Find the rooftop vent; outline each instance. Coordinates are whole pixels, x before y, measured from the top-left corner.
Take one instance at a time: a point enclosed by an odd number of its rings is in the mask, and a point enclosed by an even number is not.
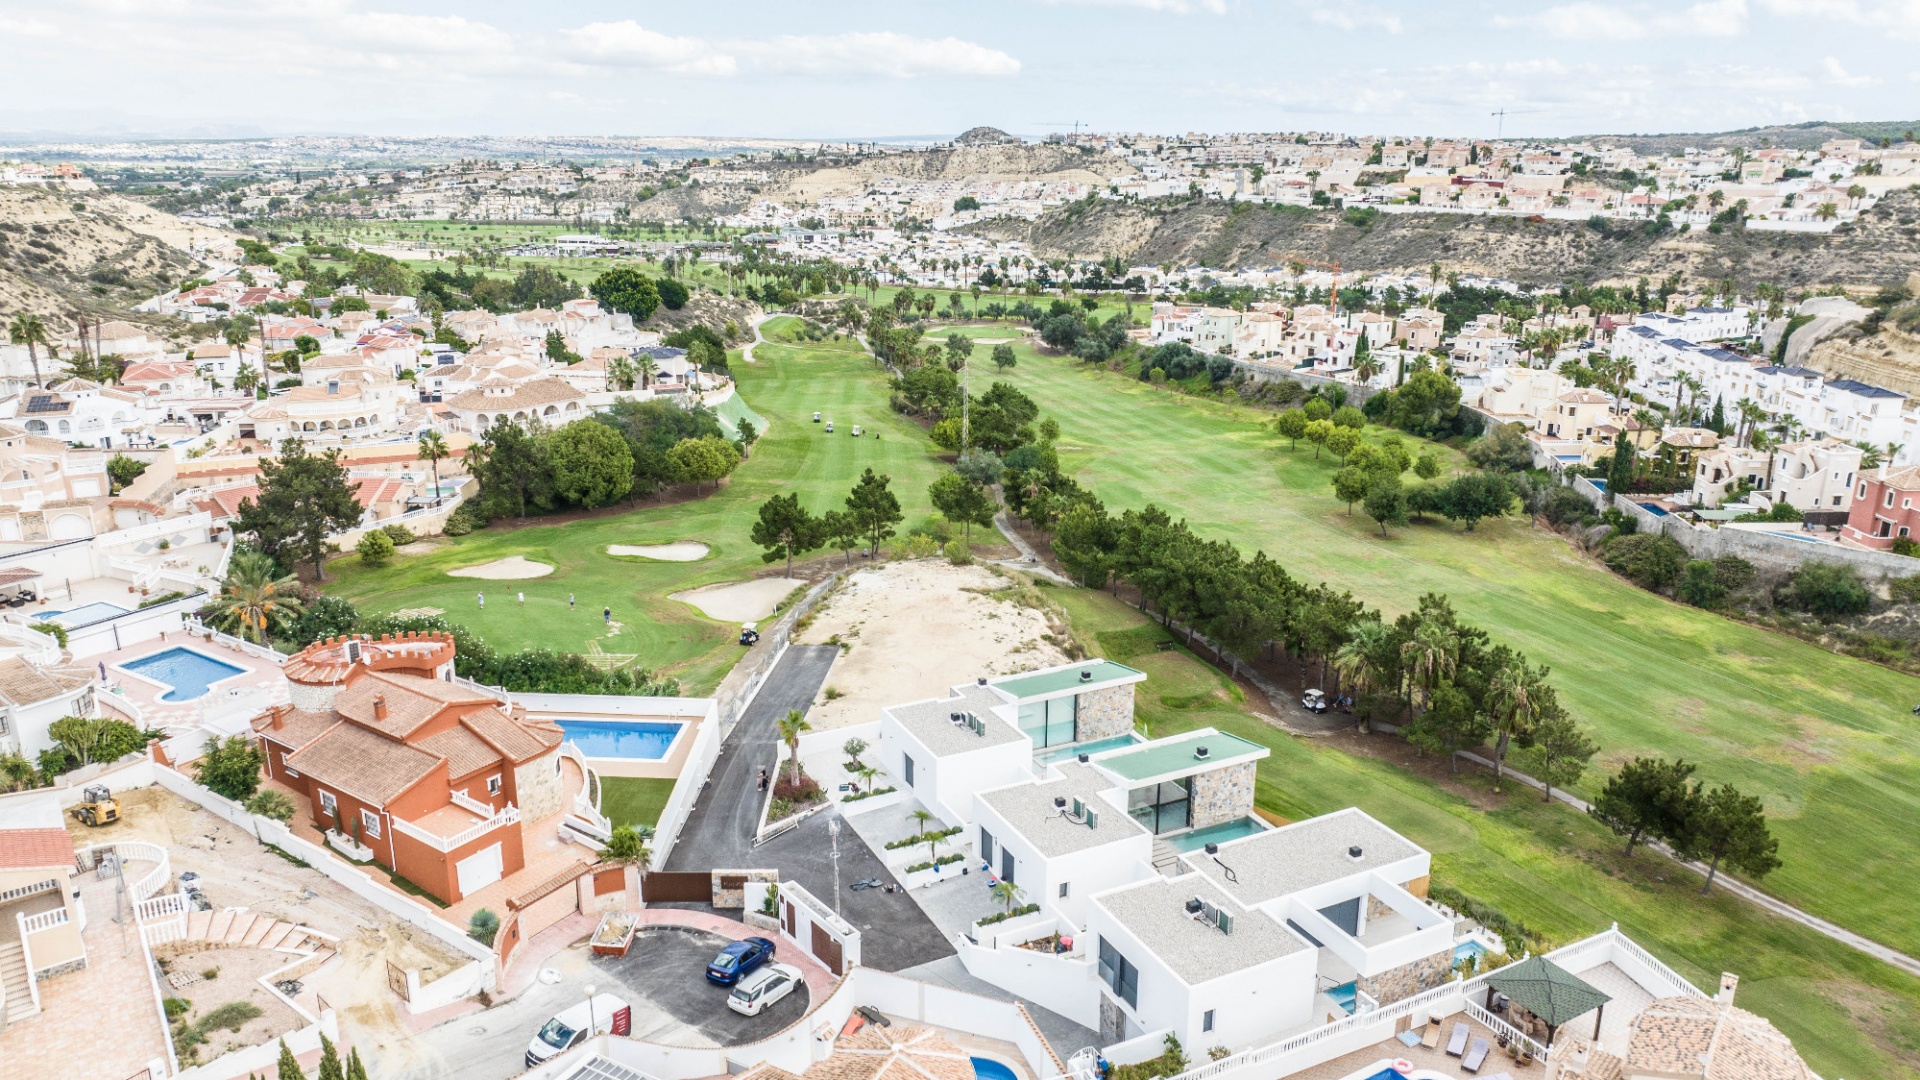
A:
[[[977,685],[981,686],[985,686],[989,683],[987,677],[983,676],[977,678]]]
[[[1053,803],[1056,810],[1065,810],[1067,806],[1067,799],[1063,796],[1054,796]]]
[[[1219,845],[1213,842],[1209,842],[1204,845],[1205,853],[1210,856],[1217,856],[1219,849]]]
[[[1195,748],[1193,755],[1196,760],[1205,760],[1209,758],[1210,754],[1209,747],[1202,745]]]
[[[1363,857],[1363,849],[1358,845],[1348,847],[1347,854],[1351,860],[1358,861]]]
[[[949,713],[949,722],[957,727],[963,722],[965,714],[958,711],[953,711]]]
[[[1083,669],[1080,673],[1080,681],[1085,682],[1091,681],[1093,672],[1089,669]]]
[[[1090,755],[1083,752],[1077,755],[1078,762],[1082,764],[1086,764],[1090,762]]]

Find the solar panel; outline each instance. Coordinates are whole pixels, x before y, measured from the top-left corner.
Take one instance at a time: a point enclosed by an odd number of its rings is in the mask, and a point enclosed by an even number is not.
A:
[[[30,396],[25,410],[26,414],[64,411],[68,404],[50,394],[42,394]]]
[[[652,1080],[647,1075],[621,1065],[599,1056],[595,1056],[588,1059],[567,1076],[566,1080]]]

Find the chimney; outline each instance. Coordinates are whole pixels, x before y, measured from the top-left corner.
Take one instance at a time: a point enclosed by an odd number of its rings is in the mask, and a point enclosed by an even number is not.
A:
[[[1739,977],[1732,973],[1722,973],[1719,990],[1714,1000],[1724,1005],[1732,1005],[1739,981]]]
[[[373,715],[376,720],[385,720],[388,716],[388,708],[383,694],[381,695],[376,695],[373,701]]]
[[[1876,468],[1875,478],[1879,481],[1885,481],[1887,474],[1887,465],[1884,458]]]

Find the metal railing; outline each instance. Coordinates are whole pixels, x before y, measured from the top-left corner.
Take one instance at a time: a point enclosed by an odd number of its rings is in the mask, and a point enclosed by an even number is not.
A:
[[[209,627],[192,614],[182,613],[182,625],[189,633],[204,637],[211,635],[210,640],[256,657],[283,665],[289,657],[269,647],[259,645]]]
[[[1404,1015],[1411,1015],[1460,993],[1461,985],[1456,975],[1456,980],[1393,1003],[1372,1012],[1352,1014],[1346,1018],[1262,1047],[1252,1048],[1188,1070],[1166,1080],[1213,1080],[1240,1069],[1263,1064],[1324,1040],[1334,1038],[1360,1028],[1396,1019]]]
[[[1545,1061],[1549,1059],[1549,1048],[1539,1043],[1504,1020],[1470,1000],[1465,1003],[1465,1011],[1467,1015],[1502,1038],[1507,1045],[1518,1045],[1538,1060]]]
[[[392,824],[396,830],[423,844],[443,853],[451,851],[493,830],[520,821],[520,812],[510,802],[504,809],[450,837],[441,837],[402,819],[394,818]]]

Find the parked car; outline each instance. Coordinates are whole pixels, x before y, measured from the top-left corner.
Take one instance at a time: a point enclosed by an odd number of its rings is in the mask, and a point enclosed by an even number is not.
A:
[[[591,1035],[605,1033],[625,1036],[631,1033],[631,1009],[624,1000],[612,994],[600,994],[556,1014],[543,1025],[530,1042],[524,1058],[526,1068],[532,1068],[579,1043]]]
[[[1304,692],[1301,705],[1310,712],[1317,713],[1325,713],[1328,708],[1328,703],[1323,692],[1318,689],[1310,689]]]
[[[726,1001],[730,1009],[747,1016],[758,1015],[793,992],[804,981],[801,972],[792,966],[776,963],[770,963],[737,982]]]
[[[775,956],[775,944],[765,937],[751,937],[727,944],[706,967],[706,976],[710,981],[723,985],[734,985],[740,978]]]

